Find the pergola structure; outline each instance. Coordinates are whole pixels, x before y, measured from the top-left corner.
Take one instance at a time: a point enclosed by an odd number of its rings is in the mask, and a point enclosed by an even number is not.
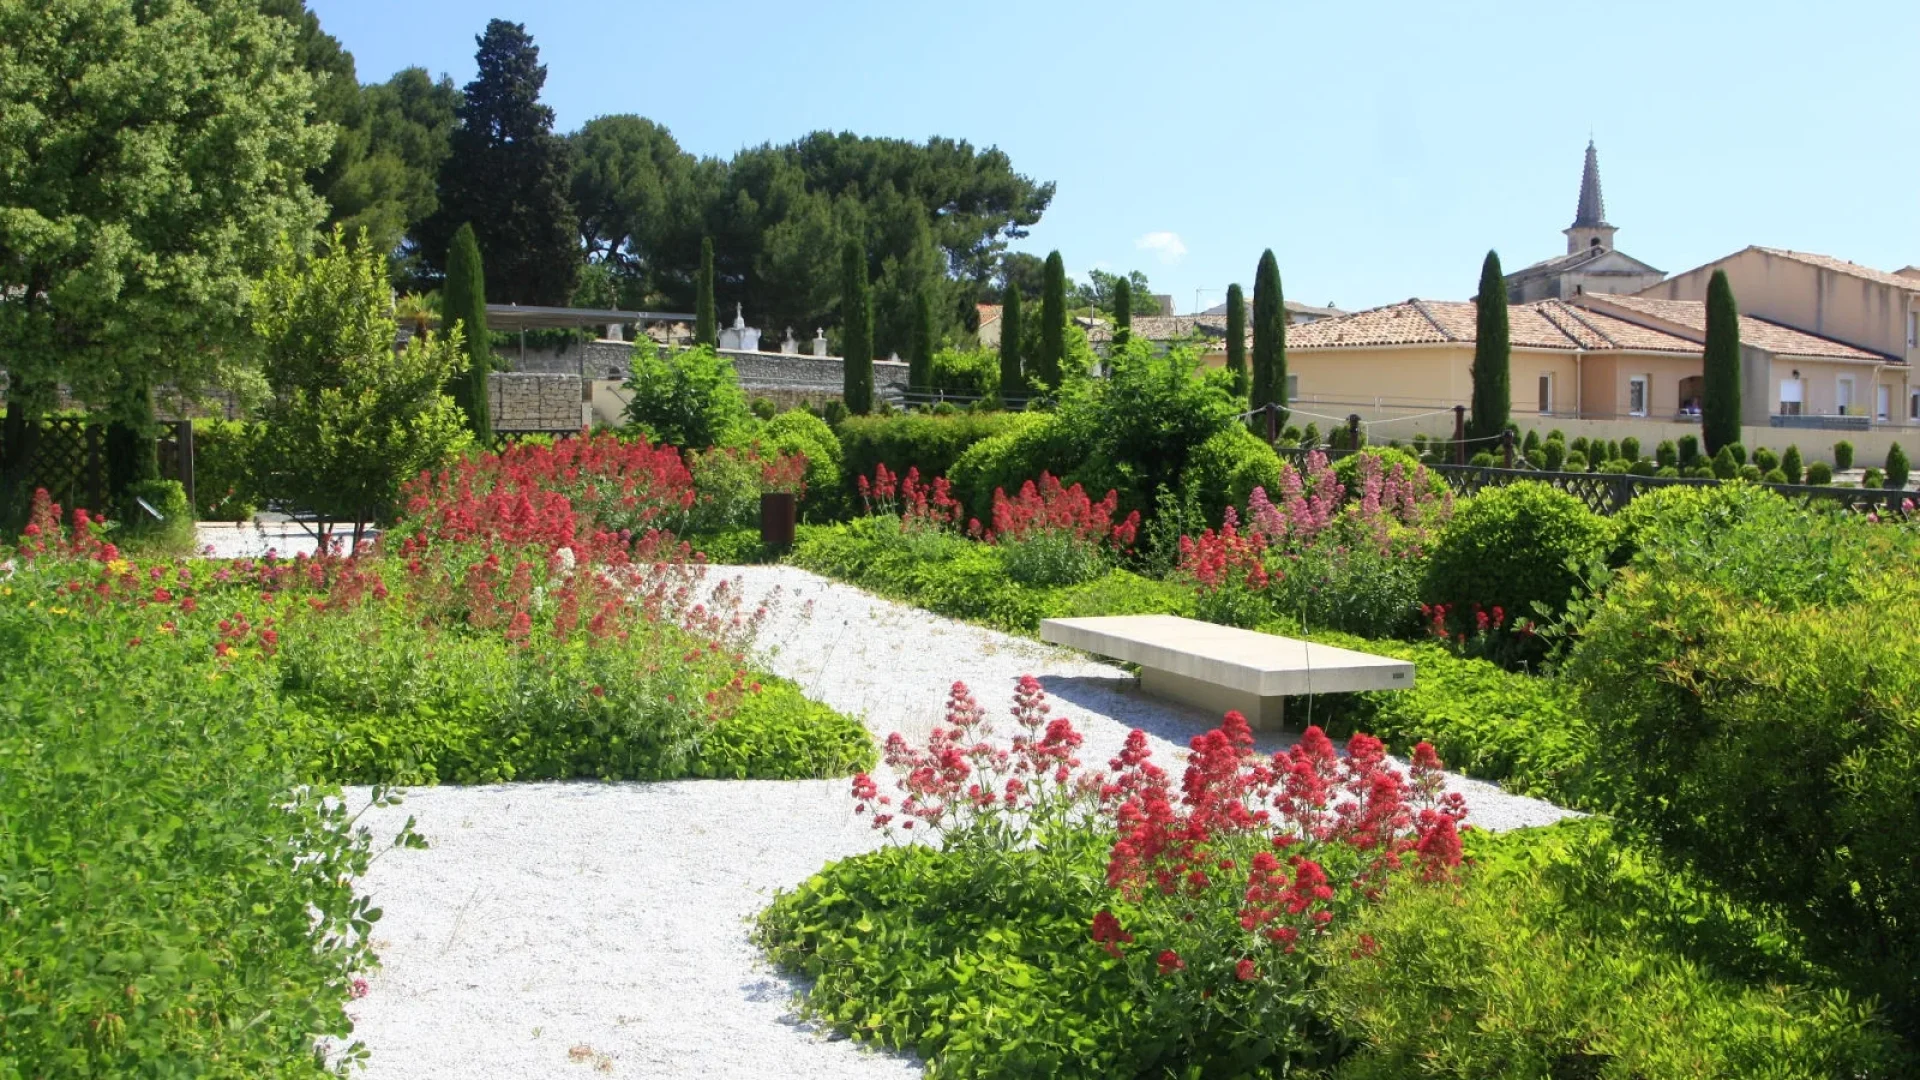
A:
[[[690,313],[657,312],[502,304],[488,304],[486,314],[489,331],[518,331],[520,335],[520,352],[522,361],[525,356],[525,331],[529,329],[582,329],[632,323],[641,326],[651,322],[675,322],[694,323],[696,316]]]

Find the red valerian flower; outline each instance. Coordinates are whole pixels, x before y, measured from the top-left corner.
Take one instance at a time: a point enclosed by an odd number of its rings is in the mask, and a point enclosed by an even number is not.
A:
[[[1164,977],[1187,967],[1184,961],[1174,950],[1168,949],[1163,951],[1155,958],[1159,973]]]
[[[1258,969],[1256,963],[1251,958],[1242,958],[1236,965],[1235,970],[1236,980],[1243,982],[1254,981],[1258,976]]]
[[[1123,955],[1119,945],[1132,943],[1134,939],[1133,935],[1125,931],[1110,910],[1103,909],[1095,915],[1092,922],[1090,936],[1097,943],[1111,956],[1119,958]]]

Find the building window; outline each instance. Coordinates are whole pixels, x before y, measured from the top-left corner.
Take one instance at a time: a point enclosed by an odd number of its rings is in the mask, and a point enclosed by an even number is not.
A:
[[[1854,404],[1854,379],[1850,376],[1839,376],[1836,382],[1836,414],[1841,415],[1849,415]]]
[[[1909,331],[1908,348],[1920,347],[1920,311],[1910,311],[1908,331]]]
[[[1287,401],[1293,401],[1297,399],[1299,394],[1299,375],[1295,374],[1288,374],[1286,382]]]
[[[1910,391],[1909,412],[1909,421],[1920,421],[1920,390]]]
[[[1636,375],[1629,378],[1629,389],[1628,402],[1630,415],[1637,416],[1647,416],[1648,388],[1649,380],[1647,376]]]
[[[1796,416],[1802,413],[1804,395],[1803,382],[1798,378],[1781,379],[1779,399],[1780,401],[1779,414],[1785,416]]]
[[[1538,413],[1543,414],[1552,414],[1554,405],[1553,398],[1553,377],[1551,373],[1541,373],[1538,379]]]
[[[1877,422],[1887,422],[1890,418],[1890,387],[1879,383],[1876,387],[1875,404],[1875,418]]]

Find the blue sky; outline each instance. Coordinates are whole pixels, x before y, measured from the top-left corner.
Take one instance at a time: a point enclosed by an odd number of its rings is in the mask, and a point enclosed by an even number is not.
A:
[[[1909,78],[1920,49],[1920,3],[1888,2],[1445,3],[1267,2],[949,4],[498,0],[488,8],[449,0],[309,0],[325,26],[354,53],[363,82],[416,63],[463,84],[473,76],[474,37],[491,16],[525,22],[550,70],[545,96],[566,131],[599,114],[637,112],[669,127],[686,150],[712,156],[822,128],[909,138],[940,134],[1005,149],[1020,172],[1059,184],[1054,204],[1020,249],[1060,249],[1070,271],[1140,269],[1184,311],[1219,303],[1229,281],[1249,286],[1262,248],[1275,249],[1289,298],[1355,309],[1404,299],[1471,296],[1485,251],[1497,248],[1508,270],[1563,252],[1589,130],[1599,145],[1606,208],[1621,250],[1674,273],[1754,243],[1816,251],[1887,269],[1920,262],[1920,121]]]

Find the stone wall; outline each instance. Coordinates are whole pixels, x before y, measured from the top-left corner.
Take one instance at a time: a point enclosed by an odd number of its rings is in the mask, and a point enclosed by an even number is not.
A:
[[[541,374],[496,372],[489,375],[489,401],[494,431],[577,431],[584,425],[586,417],[581,382],[577,374]]]
[[[743,388],[749,391],[783,391],[840,396],[844,385],[844,367],[842,358],[759,352],[725,352],[734,363]],[[902,398],[908,386],[908,366],[905,362],[875,361],[875,396],[896,399]]]
[[[523,359],[514,346],[496,350],[495,359],[513,372],[527,374],[563,374],[579,376],[583,370],[586,377],[624,379],[628,373],[632,342],[602,340],[569,344],[564,351],[552,348],[528,349]]]

